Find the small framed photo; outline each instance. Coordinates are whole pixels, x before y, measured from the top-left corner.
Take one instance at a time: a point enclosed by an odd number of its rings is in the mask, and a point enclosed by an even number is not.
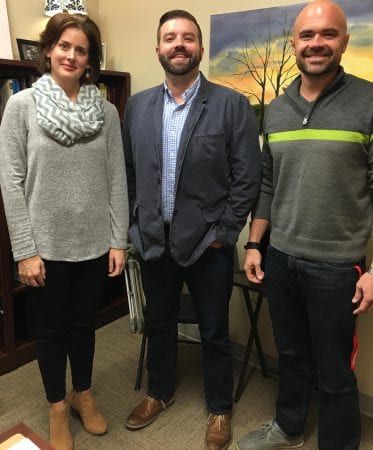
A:
[[[100,66],[101,70],[105,70],[106,68],[106,43],[102,43],[102,60]]]
[[[16,38],[20,57],[21,60],[28,61],[38,61],[39,57],[39,42],[37,41],[28,40]]]

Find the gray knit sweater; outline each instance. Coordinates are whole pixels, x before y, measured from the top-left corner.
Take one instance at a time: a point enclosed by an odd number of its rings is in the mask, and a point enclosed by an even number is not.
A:
[[[104,102],[105,116],[104,124],[100,131],[91,137],[82,139],[70,147],[63,146],[47,135],[37,123],[35,105],[30,89],[25,89],[9,98],[0,128],[0,182],[14,258],[17,261],[36,255],[48,260],[79,261],[94,259],[104,254],[111,248],[124,248],[127,241],[128,213],[127,192],[121,136],[118,114],[114,106],[108,102]]]
[[[271,244],[280,251],[302,258],[327,262],[351,262],[363,259],[372,227],[373,169],[373,83],[341,72],[335,82],[324,91],[315,102],[309,103],[299,95],[299,78],[292,83],[283,95],[274,100],[267,109],[265,121],[265,144],[263,150],[263,180],[255,217],[271,219]]]

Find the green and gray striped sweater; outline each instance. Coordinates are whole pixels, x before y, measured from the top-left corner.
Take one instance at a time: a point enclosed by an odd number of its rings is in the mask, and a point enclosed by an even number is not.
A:
[[[297,257],[319,261],[340,262],[351,262],[363,259],[372,227],[373,195],[373,83],[345,73],[341,70],[337,78],[314,102],[308,102],[299,94],[300,76],[279,96],[267,108],[264,129],[263,164],[263,176],[261,190],[254,217],[271,219],[271,245],[283,252]]]

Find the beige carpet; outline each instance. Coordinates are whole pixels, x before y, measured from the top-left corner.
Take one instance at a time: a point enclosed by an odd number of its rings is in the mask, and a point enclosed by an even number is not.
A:
[[[104,449],[119,450],[202,450],[207,418],[204,400],[201,363],[200,347],[195,345],[181,344],[179,353],[178,382],[175,405],[163,413],[156,422],[142,430],[131,432],[125,428],[124,421],[131,408],[145,395],[146,378],[140,391],[133,391],[141,336],[129,333],[128,318],[123,318],[97,331],[97,343],[93,386],[99,406],[109,422],[109,431],[105,436],[94,437],[87,434],[78,419],[72,418],[72,431],[74,436],[75,450],[100,450]],[[0,377],[0,433],[18,422],[23,422],[39,434],[48,438],[47,407],[36,362],[32,362],[13,372]],[[233,430],[235,440],[248,431],[258,427],[272,417],[277,389],[277,381],[275,377],[264,378],[255,370],[239,402],[234,409]],[[373,418],[363,417],[363,441],[360,450],[373,450]],[[315,406],[311,411],[306,434],[305,450],[316,450]],[[232,442],[230,449],[236,448]]]

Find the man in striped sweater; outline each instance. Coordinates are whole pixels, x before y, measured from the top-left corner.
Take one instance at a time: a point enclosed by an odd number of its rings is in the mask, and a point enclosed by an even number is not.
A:
[[[303,443],[303,434],[312,391],[317,387],[319,408],[318,437],[319,448],[323,450],[357,450],[360,442],[360,420],[357,384],[353,369],[356,355],[355,322],[358,314],[373,310],[373,269],[364,265],[365,253],[372,226],[373,172],[373,84],[344,72],[339,63],[349,41],[345,15],[340,6],[331,1],[317,0],[307,4],[295,21],[292,42],[300,74],[285,91],[268,106],[264,125],[263,174],[261,190],[251,227],[245,262],[246,275],[253,282],[260,283],[265,279],[275,340],[279,356],[279,390],[275,418],[261,430],[249,433],[236,444],[239,450],[270,450],[301,447]],[[257,247],[270,222],[271,236],[264,273],[260,268],[261,256]]]

